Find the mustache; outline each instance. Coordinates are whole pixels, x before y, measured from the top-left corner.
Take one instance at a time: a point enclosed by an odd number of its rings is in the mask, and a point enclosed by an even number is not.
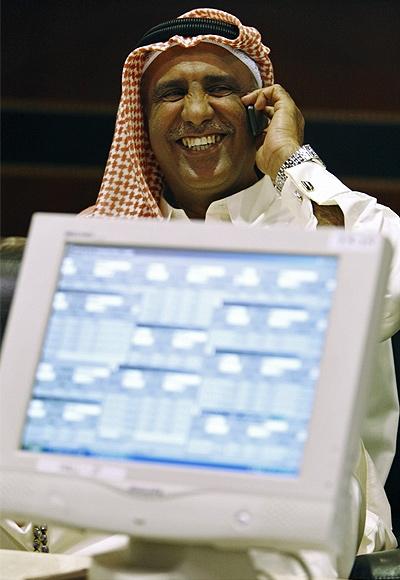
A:
[[[200,125],[195,125],[190,122],[185,122],[172,129],[168,133],[168,138],[176,141],[186,136],[200,136],[206,134],[210,134],[214,133],[231,135],[235,132],[234,128],[231,124],[213,120],[204,122]]]

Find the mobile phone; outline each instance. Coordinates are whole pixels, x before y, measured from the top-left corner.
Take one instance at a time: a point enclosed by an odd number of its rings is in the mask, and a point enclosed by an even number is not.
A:
[[[261,110],[255,109],[254,105],[250,105],[246,107],[246,109],[249,128],[251,133],[254,137],[261,134],[267,125],[268,123],[268,118],[265,112]]]

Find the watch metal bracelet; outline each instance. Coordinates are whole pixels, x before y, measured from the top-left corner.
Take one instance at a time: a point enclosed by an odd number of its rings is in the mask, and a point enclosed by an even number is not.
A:
[[[311,146],[307,144],[302,146],[296,151],[283,163],[279,169],[275,180],[274,185],[278,192],[281,193],[287,178],[285,171],[287,169],[298,165],[306,161],[314,161],[320,164],[325,167],[325,165],[320,158],[317,153],[313,150]]]

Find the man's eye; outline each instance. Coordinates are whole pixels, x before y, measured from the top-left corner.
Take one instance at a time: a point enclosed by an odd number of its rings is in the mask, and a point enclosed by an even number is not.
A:
[[[214,96],[221,97],[226,96],[232,93],[233,91],[232,87],[225,85],[213,85],[215,86],[208,87],[207,92],[212,95]]]
[[[167,91],[161,95],[161,100],[169,102],[174,102],[179,100],[183,98],[184,96],[184,90],[175,89],[173,90]]]

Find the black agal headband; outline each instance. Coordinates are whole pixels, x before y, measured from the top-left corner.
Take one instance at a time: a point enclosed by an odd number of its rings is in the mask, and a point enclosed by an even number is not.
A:
[[[236,25],[220,20],[205,18],[179,18],[161,23],[147,31],[135,47],[136,48],[159,42],[165,42],[175,35],[179,35],[185,37],[191,37],[201,35],[217,35],[232,40],[239,36],[239,29]]]

